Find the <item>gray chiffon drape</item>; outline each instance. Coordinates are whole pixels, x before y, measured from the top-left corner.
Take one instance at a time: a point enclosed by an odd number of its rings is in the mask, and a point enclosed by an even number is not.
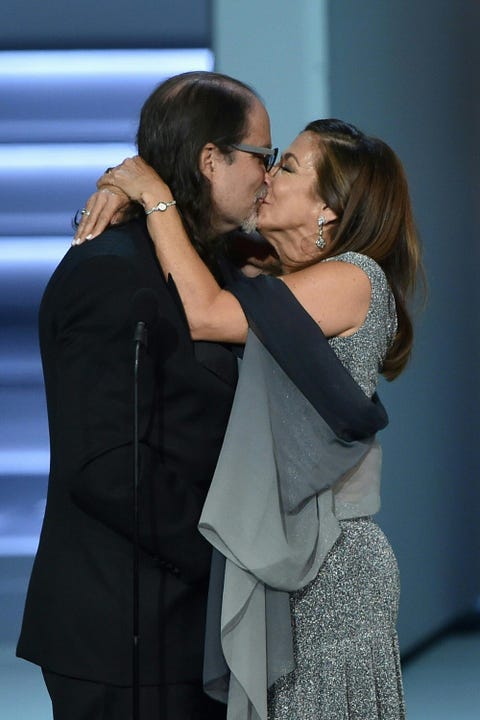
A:
[[[326,556],[340,534],[339,520],[372,515],[379,510],[381,449],[373,437],[360,441],[346,441],[337,437],[318,412],[298,389],[254,334],[250,330],[241,364],[239,382],[223,447],[198,528],[216,550],[212,568],[205,662],[205,688],[211,695],[228,703],[228,720],[267,720],[267,687],[293,668],[292,640],[288,592],[302,588],[315,578]]]

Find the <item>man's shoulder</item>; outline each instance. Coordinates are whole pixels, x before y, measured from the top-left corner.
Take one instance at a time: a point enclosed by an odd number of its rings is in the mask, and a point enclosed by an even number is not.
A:
[[[109,227],[97,237],[78,246],[73,246],[64,258],[75,264],[98,257],[123,257],[127,259],[143,254],[151,244],[146,228],[145,223],[139,220],[133,220],[123,224]]]
[[[100,276],[104,282],[109,283],[114,275],[120,274],[142,273],[152,269],[157,270],[157,263],[147,231],[144,223],[140,221],[131,221],[124,224],[107,228],[102,234],[92,240],[70,248],[57,267],[50,279],[48,286],[50,290],[57,286],[77,282],[83,277],[87,278],[91,275],[96,278]]]

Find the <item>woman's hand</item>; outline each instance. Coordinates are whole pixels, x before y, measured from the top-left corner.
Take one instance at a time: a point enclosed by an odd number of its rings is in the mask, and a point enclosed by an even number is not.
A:
[[[169,188],[155,171],[138,156],[125,159],[119,166],[108,170],[97,184],[100,189],[104,186],[113,185],[124,193],[132,200],[141,204],[146,211],[161,201],[168,201],[173,199]]]
[[[138,202],[147,210],[155,205],[161,200],[167,201],[173,199],[169,188],[154,170],[139,157],[125,159],[119,166],[108,169],[97,182],[97,192],[92,195],[87,202],[73,242],[76,245],[97,236],[110,224],[115,224],[124,220],[128,215],[127,211],[129,203],[133,201]]]
[[[81,219],[77,228],[72,244],[78,245],[97,236],[106,229],[108,225],[122,222],[125,218],[126,212],[130,203],[130,198],[121,190],[111,185],[105,185],[91,196],[90,196],[81,215]],[[105,173],[102,178],[106,177]]]

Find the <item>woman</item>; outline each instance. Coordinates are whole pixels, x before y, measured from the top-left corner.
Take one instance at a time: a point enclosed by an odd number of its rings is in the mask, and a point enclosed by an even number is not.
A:
[[[336,119],[311,122],[283,155],[267,178],[268,191],[259,209],[257,228],[276,251],[283,270],[280,278],[235,279],[222,290],[187,240],[177,208],[168,187],[140,158],[128,160],[102,178],[142,205],[163,272],[172,275],[182,298],[193,338],[246,344],[235,402],[220,459],[199,528],[227,560],[219,575],[221,596],[221,644],[230,675],[228,684],[217,658],[206,657],[211,693],[228,697],[230,717],[268,717],[273,719],[314,718],[404,718],[404,710],[395,626],[399,591],[397,565],[388,542],[370,516],[379,509],[380,452],[374,435],[387,421],[375,393],[379,372],[392,381],[405,367],[412,347],[412,326],[406,305],[421,261],[405,177],[400,163],[389,146]]]

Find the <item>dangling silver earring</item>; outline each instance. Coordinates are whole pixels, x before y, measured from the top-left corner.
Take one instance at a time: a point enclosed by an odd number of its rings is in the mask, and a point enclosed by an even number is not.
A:
[[[326,219],[323,215],[318,218],[318,237],[316,240],[316,245],[319,249],[323,250],[326,246],[326,242],[323,235],[323,230]]]

